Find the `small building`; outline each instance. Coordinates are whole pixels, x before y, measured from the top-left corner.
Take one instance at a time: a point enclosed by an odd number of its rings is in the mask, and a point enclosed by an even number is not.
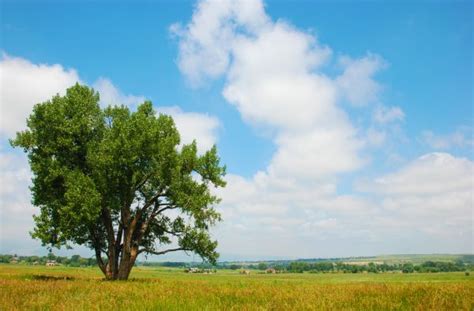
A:
[[[47,266],[58,266],[59,264],[54,260],[47,260],[46,265]]]
[[[19,262],[19,258],[17,257],[13,257],[12,259],[11,257],[10,264],[17,264]]]
[[[268,274],[276,274],[277,273],[275,269],[273,268],[269,268],[264,271]]]
[[[199,273],[200,271],[201,270],[195,267],[192,267],[185,270],[187,273]]]

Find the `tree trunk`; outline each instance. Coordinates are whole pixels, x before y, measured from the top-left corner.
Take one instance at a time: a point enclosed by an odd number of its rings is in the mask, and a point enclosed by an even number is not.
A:
[[[120,264],[115,264],[111,261],[107,262],[105,267],[99,265],[99,266],[104,274],[106,280],[127,280],[136,260],[136,256],[130,256],[132,255],[123,257],[120,261]]]
[[[138,252],[135,248],[132,248],[130,252],[125,253],[125,251],[122,255],[122,259],[119,266],[118,270],[117,277],[116,279],[121,280],[127,280],[136,260]]]
[[[104,269],[100,266],[107,280],[127,280],[138,256],[138,245],[139,241],[133,241],[133,235],[136,229],[139,217],[136,215],[131,222],[129,212],[125,211],[122,215],[123,222],[130,224],[127,226],[123,226],[122,222],[118,228],[116,240],[114,236],[109,214],[104,211],[104,217],[108,222],[108,249],[107,251],[108,261]],[[140,224],[140,230],[142,225]]]

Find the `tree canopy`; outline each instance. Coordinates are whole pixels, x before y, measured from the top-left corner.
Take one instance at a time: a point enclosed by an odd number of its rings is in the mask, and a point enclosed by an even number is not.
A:
[[[77,84],[67,90],[65,96],[54,96],[51,100],[36,105],[27,121],[27,130],[17,133],[16,138],[10,141],[13,147],[21,147],[28,155],[32,173],[32,203],[40,208],[39,215],[34,216],[35,226],[32,236],[40,240],[43,244],[56,247],[76,245],[85,245],[94,250],[99,267],[108,279],[127,279],[137,257],[141,253],[158,255],[181,250],[193,252],[210,262],[215,262],[218,257],[216,250],[217,242],[212,240],[208,229],[222,218],[214,207],[220,201],[211,191],[213,187],[224,187],[225,166],[221,166],[215,146],[202,154],[198,153],[196,142],[184,145],[180,143],[180,136],[171,117],[163,114],[157,115],[150,101],[140,104],[135,112],[124,106],[110,106],[104,109],[99,106],[99,94],[86,86]]]

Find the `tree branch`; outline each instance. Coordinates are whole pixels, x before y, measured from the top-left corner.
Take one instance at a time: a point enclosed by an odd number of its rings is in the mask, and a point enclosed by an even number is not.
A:
[[[137,242],[140,243],[143,236],[148,228],[149,225],[152,220],[159,214],[168,209],[172,209],[177,208],[177,206],[173,204],[163,204],[155,203],[155,206],[152,211],[148,218],[142,223],[140,225],[138,229],[137,236]],[[166,206],[165,208],[159,209],[160,206]]]
[[[192,251],[192,249],[185,248],[183,247],[178,247],[180,248],[175,248],[162,251],[157,252],[147,248],[142,249],[138,251],[139,254],[145,252],[150,253],[148,254],[161,255],[171,252],[180,251]]]
[[[153,217],[161,213],[166,210],[171,209],[177,208],[177,206],[173,204],[164,204],[159,206],[167,206],[161,209],[156,211],[155,215],[153,215]]]
[[[151,173],[147,175],[147,177],[146,175],[144,179],[135,186],[135,191],[139,190],[148,180],[153,174]]]
[[[162,194],[162,192],[160,191],[158,192],[149,200],[148,201],[139,211],[144,211],[154,203]]]
[[[106,266],[102,259],[101,255],[101,251],[99,249],[95,249],[96,260],[99,267],[104,274],[105,276],[106,272]]]
[[[100,244],[94,231],[93,228],[89,228],[91,238],[92,242],[92,246],[94,247],[97,263],[99,267],[104,274],[105,276],[106,272],[106,266],[102,259],[102,251],[103,251],[100,246]],[[106,252],[105,252],[106,254],[108,253]]]
[[[178,237],[179,236],[184,233],[186,232],[184,231],[169,231],[165,229],[163,229],[163,232],[173,235]]]
[[[113,228],[112,220],[109,209],[105,207],[103,207],[102,210],[102,217],[107,233],[108,237],[109,247],[115,243],[115,236]]]

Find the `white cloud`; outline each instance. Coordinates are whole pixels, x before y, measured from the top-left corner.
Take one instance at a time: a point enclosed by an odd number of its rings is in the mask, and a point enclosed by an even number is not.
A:
[[[405,117],[405,115],[403,111],[400,107],[392,106],[394,107],[387,107],[382,105],[378,105],[375,109],[373,113],[373,117],[374,121],[380,124],[385,124],[398,121],[403,121]]]
[[[34,105],[49,100],[53,95],[60,94],[64,94],[66,89],[81,80],[74,69],[66,69],[62,66],[58,64],[51,65],[43,64],[34,64],[25,59],[11,56],[3,54],[0,63],[0,135],[6,137],[10,137],[14,136],[16,132],[24,129],[26,125],[26,120],[31,112]]]
[[[260,1],[252,6],[256,11],[246,19],[240,17],[241,8],[247,5],[247,1],[234,1],[231,6],[228,2],[201,1],[197,6],[192,19],[188,25],[175,32],[180,39],[180,53],[178,58],[181,71],[190,79],[225,75],[226,81],[223,94],[227,101],[236,106],[244,120],[255,126],[268,128],[272,133],[277,150],[268,168],[266,173],[276,178],[293,178],[297,179],[320,178],[357,169],[363,165],[365,161],[357,154],[363,144],[347,116],[337,105],[338,83],[318,70],[323,65],[328,62],[331,52],[329,48],[320,44],[315,36],[297,29],[283,21],[274,22],[262,11],[263,5]],[[216,70],[216,63],[225,65]],[[377,57],[370,55],[369,63]],[[189,63],[197,65],[190,70]],[[207,61],[201,61],[204,54]]]
[[[450,134],[444,135],[438,135],[430,131],[423,131],[421,138],[422,142],[434,149],[441,150],[446,150],[455,147],[462,148],[466,147],[470,148],[474,147],[474,136],[473,129],[469,127],[460,127],[454,132]]]
[[[380,84],[375,81],[373,77],[376,73],[387,66],[386,62],[379,56],[368,52],[368,55],[359,59],[353,59],[347,56],[341,57],[339,61],[340,65],[344,67],[344,71],[342,75],[337,78],[336,82],[341,91],[341,95],[349,101],[353,106],[364,106],[372,102],[377,101],[381,88]]]
[[[29,168],[27,158],[21,151],[16,151],[6,150],[0,147],[0,253],[27,255],[39,254],[46,255],[47,251],[45,247],[42,247],[40,241],[32,239],[29,233],[34,230],[34,221],[31,215],[39,213],[39,208],[31,205],[31,195],[29,190],[32,175]],[[55,250],[54,253],[62,256],[67,255],[80,254],[83,256],[91,256],[91,251],[84,247],[75,246],[73,250]]]
[[[330,49],[319,44],[314,36],[301,31],[282,21],[274,22],[260,10],[264,8],[262,4],[252,6],[257,10],[246,19],[240,18],[241,7],[247,5],[245,1],[235,1],[225,6],[223,2],[203,1],[198,4],[191,22],[176,33],[180,39],[180,54],[178,58],[182,72],[191,80],[214,77],[225,74],[227,82],[223,91],[224,97],[238,109],[244,119],[255,126],[268,128],[275,134],[273,139],[278,149],[268,169],[273,174],[301,177],[300,172],[304,172],[307,177],[320,177],[324,175],[354,170],[364,163],[357,153],[362,144],[357,137],[357,133],[344,113],[337,105],[336,83],[328,77],[315,71],[326,63],[331,53]],[[216,63],[225,65],[216,70]],[[197,64],[189,70],[188,63]],[[202,61],[204,53],[206,61]]]
[[[473,162],[464,158],[458,158],[446,153],[430,153],[420,157],[397,172],[376,179],[368,188],[373,192],[394,195],[411,195],[411,194],[432,196],[438,194],[453,192],[469,192],[473,190],[474,166]]]
[[[325,184],[321,182],[301,183],[277,179],[260,172],[251,180],[235,175],[228,176],[228,187],[219,191],[225,202],[219,207],[223,213],[224,223],[218,230],[222,251],[237,250],[259,256],[288,256],[292,254],[299,257],[347,255],[390,252],[469,252],[473,247],[472,230],[473,223],[474,163],[470,160],[443,153],[433,153],[424,155],[393,172],[370,180],[356,187],[363,192],[350,195],[337,194],[336,185],[327,180]]]
[[[2,207],[2,212],[13,213],[20,213],[24,212],[11,204],[6,204],[15,201],[21,201],[22,204],[29,205],[29,197],[28,185],[30,184],[31,174],[25,157],[20,153],[4,153],[3,150],[0,154],[0,173],[1,171],[0,180],[0,204]]]
[[[245,121],[254,126],[268,130],[277,149],[266,169],[258,172],[251,179],[233,175],[227,176],[228,186],[216,192],[224,199],[220,207],[225,221],[219,232],[222,248],[228,251],[240,245],[242,250],[259,254],[288,256],[288,252],[297,249],[296,241],[309,237],[313,228],[336,228],[334,219],[317,211],[332,208],[342,210],[347,209],[337,197],[336,182],[338,174],[356,170],[366,163],[358,153],[364,144],[357,130],[337,103],[339,86],[335,80],[322,73],[321,68],[328,62],[332,52],[329,48],[320,44],[315,36],[299,30],[284,21],[273,22],[267,15],[254,14],[253,25],[245,24],[237,18],[233,10],[246,2],[235,0],[233,7],[224,12],[220,10],[219,21],[221,26],[212,30],[212,35],[217,38],[226,37],[225,49],[213,40],[202,40],[198,33],[214,22],[205,19],[205,26],[197,23],[198,17],[210,15],[204,10],[217,10],[214,5],[222,9],[221,2],[203,1],[198,5],[191,22],[177,35],[181,38],[179,59],[199,66],[191,70],[180,62],[180,70],[191,80],[225,76],[224,96],[227,101],[236,107]],[[267,240],[270,235],[282,242],[279,248],[268,246]],[[213,74],[209,74],[215,63],[220,64],[220,60],[225,59],[225,65]],[[201,60],[204,52],[209,58],[208,50],[222,58]],[[266,244],[264,248],[253,247],[246,242],[250,234],[253,245]],[[230,228],[246,233],[237,236]],[[189,44],[196,48],[190,53]]]
[[[283,21],[273,21],[264,11],[260,0],[248,20],[239,19],[239,8],[246,5],[247,1],[222,2],[209,0],[198,2],[190,23],[185,26],[173,27],[179,42],[178,64],[183,74],[196,86],[210,79],[224,77],[223,97],[239,111],[244,121],[259,129],[266,129],[277,148],[268,166],[249,179],[234,174],[227,176],[228,187],[216,191],[224,202],[219,206],[225,221],[217,230],[222,252],[237,251],[243,255],[270,256],[286,256],[290,253],[299,256],[336,255],[341,248],[345,255],[379,252],[401,252],[407,250],[400,241],[389,249],[384,246],[399,239],[412,246],[423,244],[412,233],[421,227],[427,235],[435,219],[425,222],[412,218],[404,227],[410,235],[394,233],[396,223],[406,221],[402,214],[396,214],[388,208],[390,202],[403,194],[394,195],[373,189],[367,194],[339,194],[338,183],[341,174],[353,172],[364,166],[368,161],[361,155],[367,146],[381,146],[387,139],[388,133],[397,132],[397,122],[403,121],[405,116],[400,107],[387,107],[378,101],[383,87],[374,79],[376,73],[388,65],[381,57],[370,53],[358,60],[347,57],[339,59],[344,73],[333,79],[322,71],[328,64],[332,53],[329,47],[320,44],[313,34],[300,30]],[[339,103],[345,100],[355,106],[365,106],[374,102],[373,127],[366,130],[355,127]],[[456,245],[449,245],[447,235],[441,234],[445,249],[466,249],[466,237],[461,238]],[[431,186],[443,190],[449,181]],[[455,179],[459,171],[445,177]],[[426,244],[432,252],[435,244]],[[325,254],[324,245],[328,247]]]
[[[404,232],[414,240],[430,241],[429,246],[435,249],[442,249],[457,252],[472,250],[473,242],[472,235],[474,199],[474,162],[465,158],[459,158],[446,153],[431,153],[422,156],[397,171],[378,178],[370,182],[366,182],[359,185],[359,189],[376,195],[380,209],[380,213],[372,218],[379,224],[373,229],[392,239],[399,232]]]
[[[346,115],[337,105],[339,83],[318,70],[328,62],[332,50],[318,43],[315,36],[301,31],[282,21],[274,22],[260,11],[253,15],[252,25],[239,20],[234,10],[246,2],[237,0],[225,11],[220,2],[204,1],[198,5],[191,22],[177,34],[180,38],[180,70],[192,81],[225,75],[226,83],[223,92],[224,97],[239,110],[244,120],[255,126],[269,128],[277,149],[267,169],[259,172],[249,179],[234,175],[227,176],[228,186],[217,191],[224,200],[221,208],[226,224],[221,230],[223,248],[231,248],[224,243],[244,243],[246,236],[225,238],[229,227],[252,234],[255,243],[265,243],[265,236],[273,236],[290,244],[300,236],[307,236],[315,228],[336,228],[334,219],[316,211],[331,207],[344,209],[336,195],[336,174],[352,171],[362,166],[365,162],[358,153],[364,143]],[[287,255],[289,249],[295,249],[295,244],[277,250],[269,247],[254,252],[271,252],[275,255]],[[215,11],[219,11],[218,26],[209,30],[209,24],[214,25],[209,19]],[[204,40],[201,31],[210,31],[213,40]],[[199,22],[202,16],[207,16],[203,24]],[[212,60],[210,52],[219,57]],[[201,61],[204,54],[207,61]],[[196,68],[187,66],[194,63]],[[225,40],[225,48],[220,46]],[[226,38],[221,41],[214,38]]]
[[[259,33],[257,37],[241,35],[233,44],[232,54],[234,59],[227,75],[227,83],[223,92],[225,98],[231,103],[235,105],[245,120],[254,123],[275,127],[282,130],[299,129],[308,129],[319,123],[335,119],[344,123],[342,112],[335,107],[335,88],[330,79],[321,74],[311,73],[319,66],[326,62],[330,54],[330,50],[319,45],[314,37],[302,32],[283,22],[279,22],[267,27]]]
[[[330,178],[335,174],[353,171],[364,165],[365,161],[357,154],[363,143],[355,138],[354,130],[347,124],[342,123],[332,128],[315,128],[305,132],[297,133],[290,132],[279,135],[276,141],[278,147],[268,168],[269,172],[276,177],[285,178],[291,177],[301,179],[321,179]]]
[[[136,106],[144,102],[145,98],[144,96],[126,95],[121,92],[110,80],[106,78],[100,77],[93,85],[94,89],[99,92],[100,96],[100,102],[102,106],[107,106],[124,105],[129,107],[132,109],[136,108]]]
[[[59,64],[47,65],[49,64],[34,64],[28,60],[3,54],[0,63],[0,135],[4,137],[13,137],[17,131],[23,130],[26,126],[26,120],[32,110],[34,105],[49,100],[56,94],[64,95],[67,88],[73,86],[76,82],[83,83],[75,69],[66,69]],[[100,94],[102,106],[122,104],[133,108],[146,99],[142,96],[125,95],[108,79],[104,78],[100,78],[92,85]]]
[[[22,244],[17,241],[28,241],[31,239],[28,233],[33,229],[33,223],[32,214],[38,212],[38,208],[33,207],[30,202],[31,197],[28,188],[31,183],[31,174],[28,166],[26,157],[19,152],[13,153],[6,153],[0,149],[0,243],[3,252],[15,251],[14,245]],[[12,239],[16,243],[11,243]]]
[[[196,140],[199,152],[203,152],[210,149],[217,141],[218,137],[217,133],[220,126],[219,120],[215,117],[200,113],[190,112],[183,112],[178,106],[171,106],[169,107],[158,107],[157,112],[172,116],[181,137],[182,144],[186,144],[190,143],[194,140]]]
[[[178,64],[181,71],[185,73],[192,85],[197,86],[202,84],[206,78],[214,78],[224,73],[227,69],[229,65],[229,52],[235,37],[235,29],[238,27],[244,27],[244,31],[253,31],[264,26],[267,18],[263,9],[263,3],[258,0],[237,1],[227,0],[221,1],[199,1],[191,22],[185,27],[178,24],[173,24],[170,28],[171,32],[180,38],[180,53],[178,57]]]

